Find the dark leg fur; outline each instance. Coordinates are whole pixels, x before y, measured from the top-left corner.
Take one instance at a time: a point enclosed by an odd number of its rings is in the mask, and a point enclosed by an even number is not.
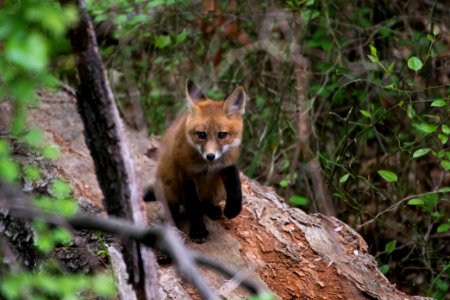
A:
[[[224,211],[224,215],[228,218],[233,218],[237,216],[240,212],[242,207],[242,197],[241,184],[239,174],[239,170],[234,165],[221,170],[220,174],[222,178],[226,192],[227,196],[226,203]]]
[[[195,182],[190,181],[186,181],[183,186],[185,200],[186,212],[189,224],[189,230],[190,238],[195,241],[200,241],[207,237],[208,232],[204,223],[203,219],[203,215],[201,207],[196,190]]]
[[[212,204],[213,203],[208,202],[204,202],[200,205],[202,206],[203,214],[207,215],[211,220],[216,220],[220,219],[222,215],[222,211],[220,207],[220,206]]]
[[[156,201],[156,198],[153,187],[149,187],[144,193],[144,201],[147,202]]]

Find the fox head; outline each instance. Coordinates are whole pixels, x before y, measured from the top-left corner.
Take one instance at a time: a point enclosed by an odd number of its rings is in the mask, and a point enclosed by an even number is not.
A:
[[[242,117],[245,111],[246,95],[243,88],[238,85],[223,101],[217,101],[209,99],[204,95],[203,91],[190,80],[186,81],[186,97],[188,112],[186,123],[186,133],[189,144],[194,147],[205,160],[213,162],[219,159],[230,150],[239,146],[241,142],[243,129],[243,122]]]

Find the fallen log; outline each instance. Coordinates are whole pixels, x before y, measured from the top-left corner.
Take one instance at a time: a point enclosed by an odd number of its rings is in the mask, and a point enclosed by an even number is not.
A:
[[[297,208],[292,208],[270,188],[262,186],[242,175],[244,205],[242,213],[236,219],[215,221],[207,220],[206,224],[210,233],[207,242],[200,244],[192,243],[186,238],[188,247],[209,255],[226,264],[242,270],[242,274],[231,280],[226,280],[220,275],[200,266],[200,271],[208,280],[210,285],[219,291],[225,298],[240,298],[248,296],[247,291],[237,288],[240,277],[249,276],[259,281],[282,299],[428,299],[420,296],[409,296],[396,289],[379,271],[375,259],[367,251],[367,245],[363,238],[352,228],[335,218],[316,214],[309,215]],[[89,201],[100,207],[102,197],[95,175],[93,163],[83,139],[81,121],[78,116],[73,97],[65,92],[53,93],[44,92],[40,94],[42,102],[39,108],[32,109],[29,114],[29,121],[42,129],[47,140],[59,146],[62,156],[55,162],[53,171],[70,182],[74,188],[75,198]],[[153,180],[158,142],[156,138],[146,138],[142,133],[127,131],[141,184],[145,186]],[[193,287],[179,279],[170,265],[164,265],[159,268],[160,293],[163,299],[200,299]],[[147,213],[152,222],[158,222],[162,210],[157,203],[149,203],[147,207]]]

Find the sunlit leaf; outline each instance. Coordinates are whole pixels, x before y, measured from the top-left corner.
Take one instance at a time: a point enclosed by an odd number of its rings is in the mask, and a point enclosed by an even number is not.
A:
[[[387,274],[390,268],[389,265],[385,264],[380,267],[380,272],[383,274]]]
[[[371,55],[367,55],[370,61],[374,63],[380,62],[379,61],[378,57]]]
[[[181,43],[185,41],[188,35],[188,31],[187,29],[183,29],[183,31],[175,37],[177,43]]]
[[[47,66],[48,58],[48,44],[44,38],[41,34],[35,32],[31,32],[26,36],[21,37],[17,35],[10,39],[5,45],[5,55],[7,59],[16,64],[24,69],[34,71],[42,71]]]
[[[341,184],[345,183],[348,179],[350,175],[349,173],[348,173],[344,175],[339,179],[339,183]]]
[[[450,169],[450,161],[445,160],[441,160],[440,164],[442,168],[446,171],[449,171]]]
[[[365,110],[360,110],[361,114],[366,117],[369,118],[371,118],[372,117],[370,112]]]
[[[416,150],[413,154],[413,158],[418,158],[423,156],[430,152],[432,150],[429,148],[423,148]]]
[[[15,181],[18,178],[19,174],[19,168],[18,164],[14,161],[10,159],[0,159],[0,177],[5,181],[10,183]]]
[[[58,158],[60,154],[60,152],[59,148],[55,145],[49,145],[51,146],[46,146],[42,151],[42,155],[47,158],[51,160],[54,160]]]
[[[285,188],[289,185],[289,183],[287,179],[284,179],[279,182],[280,187]]]
[[[413,206],[417,205],[420,206],[424,205],[424,203],[423,199],[419,198],[412,198],[414,199],[410,199],[407,203],[409,205],[415,205]]]
[[[72,190],[69,184],[68,183],[58,179],[59,180],[54,180],[51,185],[51,191],[53,196],[58,199],[63,199],[68,198]]]
[[[307,198],[296,195],[294,195],[289,198],[289,202],[294,205],[303,206],[308,204],[309,202],[309,200]]]
[[[449,135],[447,134],[439,133],[438,136],[439,139],[443,145],[447,143],[449,138]]]
[[[450,192],[450,187],[444,187],[440,189],[437,191],[441,193],[446,193]]]
[[[392,253],[396,248],[397,240],[393,240],[389,242],[385,245],[385,250],[388,255]]]
[[[41,177],[41,169],[38,167],[34,165],[28,165],[24,167],[24,174],[27,179],[33,181],[39,180]]]
[[[417,57],[414,56],[409,58],[407,64],[409,69],[416,71],[416,72],[420,70],[423,66],[423,64],[421,60]]]
[[[373,43],[372,42],[369,46],[371,54],[374,56],[377,56],[377,50]]]
[[[437,130],[438,126],[434,124],[420,123],[418,123],[413,124],[414,127],[423,132],[428,134],[433,133]]]
[[[396,174],[391,171],[385,170],[380,170],[376,172],[386,181],[389,182],[397,182],[398,178]]]
[[[431,104],[432,107],[443,107],[447,105],[446,101],[445,101],[441,99],[437,99],[439,100],[434,100]]]
[[[168,47],[172,42],[172,40],[170,36],[166,35],[161,35],[156,38],[155,43],[156,47],[161,49],[164,48]]]
[[[447,125],[442,125],[441,128],[442,132],[447,135],[450,135],[450,127]]]
[[[437,229],[437,232],[440,233],[446,232],[450,230],[450,224],[445,223],[440,225],[439,225]]]
[[[31,129],[23,138],[23,142],[27,144],[27,145],[31,147],[35,147],[42,141],[43,133],[41,130],[37,129]]]

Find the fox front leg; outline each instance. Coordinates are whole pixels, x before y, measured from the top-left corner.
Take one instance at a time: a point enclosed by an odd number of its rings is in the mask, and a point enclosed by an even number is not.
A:
[[[191,240],[196,241],[200,241],[206,238],[208,232],[204,223],[202,210],[200,205],[199,198],[197,193],[195,183],[192,181],[188,180],[183,183],[183,189],[185,201],[186,211],[187,216],[189,225],[189,233]]]
[[[239,171],[236,166],[232,165],[232,166],[227,167],[220,171],[221,176],[223,181],[227,197],[224,211],[224,215],[228,218],[233,218],[237,216],[240,212],[242,207],[242,198],[241,183],[239,175]]]

